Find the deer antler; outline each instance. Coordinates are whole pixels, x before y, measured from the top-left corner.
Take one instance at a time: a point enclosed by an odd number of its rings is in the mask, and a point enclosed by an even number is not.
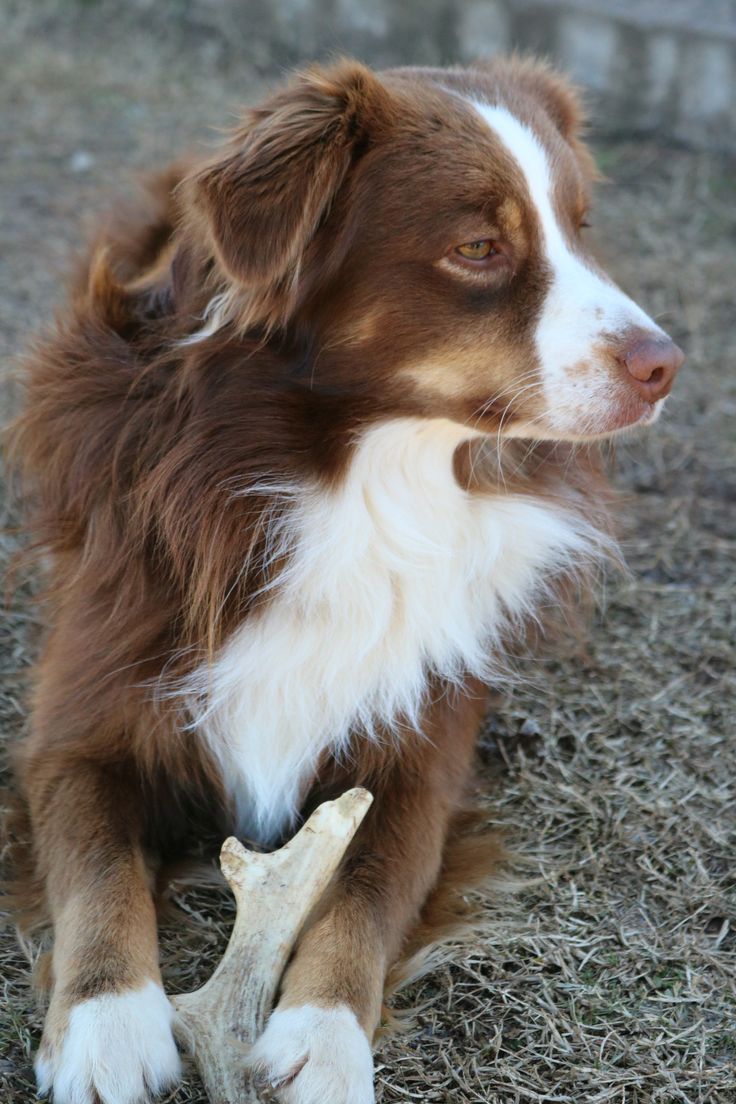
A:
[[[322,803],[292,840],[273,854],[249,852],[233,837],[226,839],[221,851],[221,867],[233,891],[237,909],[234,927],[223,958],[208,982],[195,992],[173,997],[177,1036],[182,1046],[191,1051],[212,1104],[255,1104],[259,1098],[245,1071],[245,1056],[262,1029],[273,1003],[283,970],[306,918],[322,896],[371,803],[372,795],[360,787],[344,793],[338,800]]]

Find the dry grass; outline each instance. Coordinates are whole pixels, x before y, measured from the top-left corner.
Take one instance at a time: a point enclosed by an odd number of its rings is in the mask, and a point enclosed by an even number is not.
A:
[[[400,997],[400,1004],[420,1006],[413,1029],[386,1042],[378,1055],[381,1102],[436,1101],[732,1104],[736,1098],[736,898],[733,867],[736,820],[734,561],[736,509],[734,254],[736,250],[735,165],[703,155],[644,145],[600,148],[599,159],[614,183],[602,190],[595,219],[619,277],[689,349],[689,366],[661,428],[645,439],[618,446],[616,479],[628,495],[627,555],[634,577],[609,584],[606,611],[592,628],[588,657],[539,661],[489,721],[482,748],[489,817],[502,826],[526,859],[527,888],[488,906],[489,931]],[[154,63],[166,48],[133,25],[117,27],[116,49],[103,61],[55,25],[34,37],[16,21],[0,68],[3,98],[12,107],[3,120],[4,223],[1,246],[0,333],[10,354],[49,309],[63,259],[79,234],[78,212],[89,204],[99,207],[121,171],[169,154],[223,119],[228,105],[255,89],[256,73],[215,65],[201,48],[178,46],[173,83],[166,82]],[[9,934],[1,948],[3,999],[0,1015],[0,1100],[18,1104],[34,1094],[29,1061],[40,1031],[22,952]],[[162,949],[170,987],[187,988],[212,967],[228,931],[230,904],[215,890],[186,896],[191,924],[166,930]],[[27,592],[15,593],[0,627],[0,719],[8,742],[23,726],[23,672],[33,652],[34,616]],[[201,1104],[202,1094],[192,1079],[171,1100]],[[5,535],[0,550],[5,560],[14,543]],[[135,56],[135,81],[126,63]]]

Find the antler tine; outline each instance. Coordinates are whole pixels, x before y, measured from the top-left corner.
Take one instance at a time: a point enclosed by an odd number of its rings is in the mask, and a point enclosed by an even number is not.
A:
[[[228,838],[221,849],[221,866],[235,896],[237,910],[233,930],[223,958],[210,979],[199,990],[173,998],[177,1036],[183,1047],[192,1053],[212,1104],[255,1104],[259,1098],[245,1071],[245,1059],[252,1044],[259,1035],[274,1001],[283,970],[306,919],[324,893],[373,799],[365,789],[357,788],[319,806],[294,838],[281,849],[271,854],[249,852],[234,838]]]

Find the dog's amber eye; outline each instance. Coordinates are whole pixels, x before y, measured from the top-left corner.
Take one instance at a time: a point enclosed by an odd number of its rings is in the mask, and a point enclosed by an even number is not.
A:
[[[465,243],[456,247],[456,252],[466,259],[479,261],[493,255],[497,252],[493,241],[489,239],[485,239],[467,243]]]

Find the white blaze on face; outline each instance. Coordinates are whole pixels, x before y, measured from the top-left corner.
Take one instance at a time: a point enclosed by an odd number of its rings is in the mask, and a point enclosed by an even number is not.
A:
[[[620,334],[631,328],[647,329],[653,336],[665,336],[649,316],[619,289],[572,252],[560,227],[552,202],[553,185],[547,153],[538,138],[506,108],[473,102],[473,106],[502,142],[521,170],[538,217],[543,249],[552,277],[536,330],[536,343],[547,413],[545,420],[553,437],[597,432],[597,426],[604,430],[616,399],[615,373],[610,364],[596,361],[596,345],[607,337]]]

